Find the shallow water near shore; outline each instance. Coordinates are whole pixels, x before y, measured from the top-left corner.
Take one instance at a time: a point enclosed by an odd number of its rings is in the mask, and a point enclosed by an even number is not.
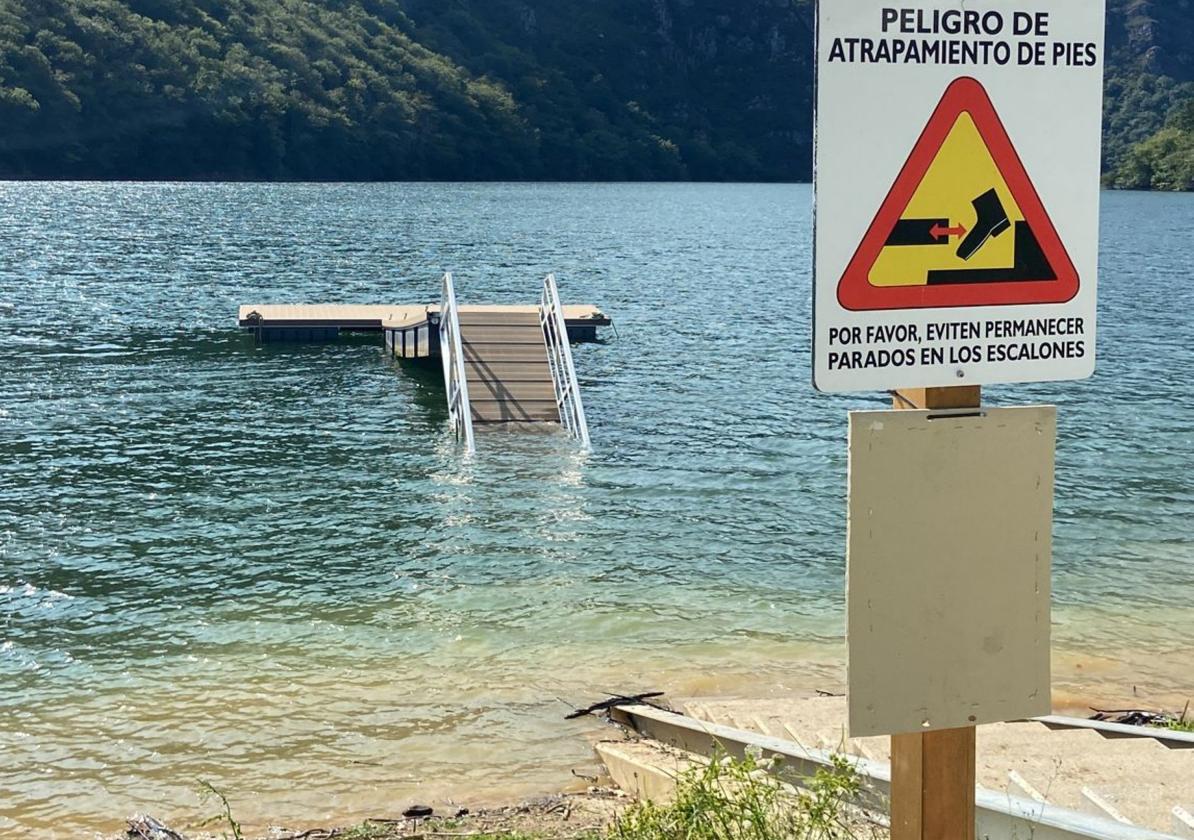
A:
[[[0,784],[0,834],[35,829],[49,837],[112,829],[134,809],[183,823],[215,811],[199,804],[198,778],[225,791],[246,821],[301,823],[390,813],[412,799],[490,800],[558,789],[590,761],[583,737],[595,724],[563,722],[563,713],[617,691],[766,696],[843,684],[845,410],[883,405],[883,396],[821,397],[808,384],[811,189],[802,185],[306,185],[0,184],[5,241],[0,257]],[[1188,387],[1194,366],[1194,288],[1183,248],[1194,225],[1194,197],[1105,194],[1098,373],[1093,381],[990,389],[992,403],[1054,402],[1060,407],[1054,589],[1055,688],[1062,705],[1121,700],[1174,704],[1194,693],[1194,400]],[[565,301],[603,306],[618,328],[574,351],[595,446],[587,456],[558,436],[482,432],[475,461],[462,462],[450,437],[438,374],[389,362],[375,341],[258,347],[235,327],[237,304],[271,302],[433,302],[441,269],[452,269],[465,302],[532,303],[544,273],[556,271]]]

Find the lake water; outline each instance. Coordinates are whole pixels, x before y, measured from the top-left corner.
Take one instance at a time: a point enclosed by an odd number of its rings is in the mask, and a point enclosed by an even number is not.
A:
[[[810,189],[806,186],[630,185],[167,185],[2,184],[0,197],[0,833],[37,829],[48,837],[119,828],[121,817],[141,809],[181,825],[216,811],[197,796],[200,778],[225,791],[244,820],[316,821],[392,813],[410,800],[497,798],[559,789],[590,762],[585,723],[564,723],[562,714],[617,690],[767,696],[843,685],[845,410],[884,405],[884,396],[822,397],[809,387]],[[993,403],[1056,402],[1060,411],[1055,546],[1055,682],[1058,705],[1124,701],[1174,705],[1194,692],[1194,283],[1189,266],[1194,196],[1105,195],[1098,376],[1087,382],[991,389]],[[440,270],[453,269],[464,302],[535,302],[543,273],[556,271],[565,300],[602,305],[618,328],[575,352],[595,449],[585,457],[558,436],[481,433],[477,459],[465,464],[454,450],[438,378],[387,361],[376,342],[257,347],[235,327],[237,304],[268,302],[433,302]]]

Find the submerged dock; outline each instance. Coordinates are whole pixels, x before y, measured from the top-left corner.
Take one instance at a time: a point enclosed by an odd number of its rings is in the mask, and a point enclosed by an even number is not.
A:
[[[569,344],[597,341],[597,329],[612,324],[610,317],[593,305],[561,305],[553,276],[545,278],[539,305],[457,305],[451,275],[445,275],[439,304],[252,304],[239,306],[238,323],[261,343],[330,342],[343,333],[382,333],[387,353],[395,358],[410,360],[442,359],[450,418],[458,436],[468,451],[474,450],[472,423],[557,423],[588,447],[588,431]]]

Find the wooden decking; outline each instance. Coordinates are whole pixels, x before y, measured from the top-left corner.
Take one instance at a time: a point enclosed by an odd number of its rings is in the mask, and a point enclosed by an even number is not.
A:
[[[560,418],[538,312],[468,310],[463,308],[460,317],[461,336],[473,422],[478,423],[511,422],[559,422]]]
[[[387,327],[397,327],[438,315],[438,304],[393,305],[389,304],[249,304],[238,307],[238,323],[242,327],[286,328],[336,328],[353,331],[380,331]],[[598,308],[591,305],[564,305],[564,314],[569,326],[608,326],[612,321]],[[475,305],[460,307],[461,314],[482,313],[538,313],[538,307],[533,305]]]

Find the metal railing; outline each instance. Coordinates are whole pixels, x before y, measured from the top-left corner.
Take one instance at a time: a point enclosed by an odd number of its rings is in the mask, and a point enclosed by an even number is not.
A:
[[[459,312],[451,272],[444,274],[442,282],[439,329],[440,349],[450,419],[458,442],[463,442],[467,454],[475,453],[475,447],[464,355],[460,335]]]
[[[611,708],[611,718],[648,739],[707,757],[729,755],[740,758],[751,752],[765,756],[780,756],[783,760],[779,771],[785,780],[797,786],[806,786],[819,770],[834,770],[833,755],[829,752],[806,748],[795,742],[699,720],[682,714],[644,705],[618,705]],[[1175,836],[999,791],[977,787],[975,794],[975,817],[978,836],[987,840],[1176,840]],[[849,756],[849,762],[863,783],[854,803],[865,810],[881,814],[889,812],[891,793],[891,769],[888,763]]]
[[[540,323],[543,331],[561,424],[570,435],[578,440],[585,449],[591,448],[589,433],[573,361],[566,324],[554,274],[548,274],[544,280],[540,308]]]

